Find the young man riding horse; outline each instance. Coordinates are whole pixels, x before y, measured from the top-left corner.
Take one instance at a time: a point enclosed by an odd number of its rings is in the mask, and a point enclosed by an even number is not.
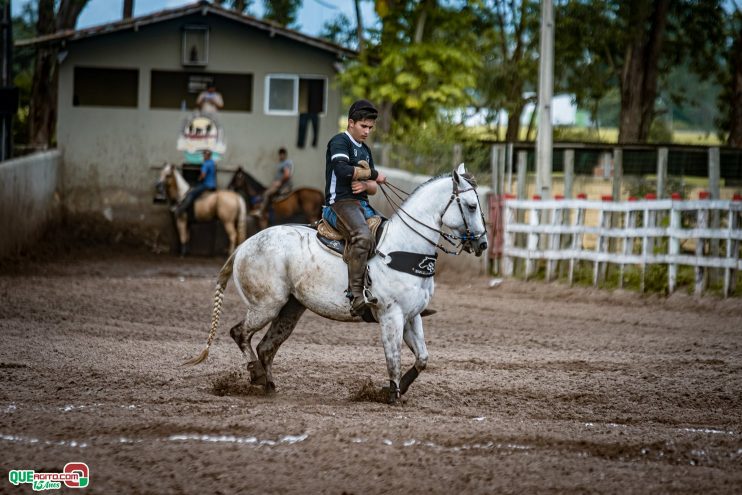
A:
[[[349,287],[348,296],[351,300],[351,315],[360,316],[369,304],[373,305],[377,302],[372,296],[364,295],[364,282],[367,260],[375,242],[365,219],[377,214],[368,203],[368,195],[377,193],[377,183],[384,183],[387,177],[375,169],[370,149],[364,142],[368,137],[376,122],[378,112],[371,102],[364,100],[358,100],[349,108],[347,130],[333,137],[327,145],[326,158],[326,175],[324,219],[342,234],[349,246],[347,263]]]

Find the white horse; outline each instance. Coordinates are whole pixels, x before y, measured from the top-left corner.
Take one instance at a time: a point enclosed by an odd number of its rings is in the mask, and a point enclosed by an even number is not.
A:
[[[372,281],[371,290],[378,301],[371,312],[380,325],[390,383],[388,401],[393,404],[426,366],[428,359],[421,314],[433,296],[434,282],[432,276],[441,234],[459,242],[460,248],[480,256],[487,246],[485,225],[474,183],[462,164],[451,174],[434,178],[418,187],[389,220],[374,256],[368,263],[369,276]],[[316,238],[316,230],[300,225],[279,225],[260,232],[242,244],[221,269],[216,286],[211,326],[206,347],[201,354],[184,364],[198,364],[206,359],[218,327],[224,290],[231,274],[247,309],[245,318],[229,332],[247,359],[252,384],[264,387],[267,393],[275,390],[272,373],[272,362],[279,347],[290,335],[305,309],[335,321],[361,321],[350,314],[350,303],[344,292],[348,286],[347,269],[341,257],[321,245]],[[416,260],[416,271],[423,276],[397,271],[394,260],[400,251]],[[415,354],[415,365],[401,377],[401,344],[403,340]],[[254,352],[251,343],[252,336],[270,322],[270,327]],[[450,229],[453,235],[440,232],[442,224]]]
[[[195,221],[207,221],[218,218],[222,223],[229,240],[229,254],[233,253],[237,245],[244,241],[247,236],[247,225],[248,217],[246,204],[241,195],[233,191],[223,190],[219,190],[212,192],[205,192],[199,196],[193,204]],[[172,205],[183,201],[190,187],[174,164],[166,164],[162,170],[156,188],[160,194],[164,194]],[[181,247],[181,254],[185,254],[189,236],[186,211],[175,218]]]

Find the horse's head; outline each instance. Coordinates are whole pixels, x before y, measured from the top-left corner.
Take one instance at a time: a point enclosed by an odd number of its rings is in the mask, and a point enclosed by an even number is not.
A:
[[[478,257],[486,250],[487,246],[486,226],[476,190],[477,185],[473,176],[467,173],[463,163],[452,172],[452,191],[451,198],[443,214],[442,220],[443,224],[453,231],[456,238],[461,241],[463,249],[470,253],[475,253]]]
[[[176,174],[178,173],[174,164],[166,163],[161,171],[160,176],[155,185],[156,191],[156,195],[155,200],[166,198],[169,202],[177,201],[178,197],[178,186]]]
[[[246,176],[245,172],[240,165],[235,172],[227,188],[231,190],[239,191],[244,189],[247,183]]]

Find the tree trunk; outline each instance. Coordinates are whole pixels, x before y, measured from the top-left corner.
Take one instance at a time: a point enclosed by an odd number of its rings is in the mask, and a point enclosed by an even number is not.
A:
[[[742,29],[740,29],[734,44],[731,60],[731,74],[730,91],[729,110],[730,126],[727,144],[733,147],[742,148]]]
[[[30,144],[34,147],[43,149],[51,146],[55,130],[57,114],[58,48],[50,44],[39,44],[37,48],[35,67],[32,83],[29,121],[30,127]],[[74,28],[81,12],[89,0],[61,0],[58,12],[54,11],[55,0],[39,0],[38,9],[38,19],[36,29],[38,36],[52,34],[57,31]]]
[[[643,28],[648,17],[646,9],[651,7],[642,1],[632,3],[629,23],[633,26],[637,26],[633,40],[626,49],[626,53],[620,79],[621,105],[618,143],[632,143],[643,142],[647,140],[654,115],[654,103],[657,93],[658,65],[666,30],[669,0],[657,0],[653,3],[649,31]]]
[[[364,44],[363,28],[362,17],[361,13],[360,0],[354,0],[355,7],[356,21],[356,29],[358,45],[358,50],[360,55],[363,56],[365,47]]]
[[[520,140],[519,135],[520,125],[520,121],[524,106],[523,102],[519,100],[519,103],[511,109],[508,110],[508,122],[505,139],[506,143],[516,142]]]

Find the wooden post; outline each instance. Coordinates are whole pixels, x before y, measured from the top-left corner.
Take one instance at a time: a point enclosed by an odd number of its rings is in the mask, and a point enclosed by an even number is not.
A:
[[[672,257],[677,256],[680,251],[680,240],[676,235],[681,226],[681,211],[675,208],[675,200],[680,200],[679,196],[672,195],[673,202],[670,214],[670,231],[668,237],[668,254]],[[672,260],[668,264],[668,287],[669,293],[673,293],[675,291],[677,280],[677,270],[678,266],[676,262]]]
[[[654,238],[645,234],[642,238],[642,256],[641,271],[640,290],[643,294],[645,290],[646,257],[653,254],[654,244]],[[643,224],[645,228],[653,228],[656,224],[656,210],[645,209],[643,212]],[[652,193],[645,194],[645,200],[656,200],[656,195]]]
[[[512,187],[513,175],[514,149],[514,143],[507,143],[506,154],[504,158],[503,163],[504,170],[507,170],[507,180],[506,184],[507,188],[506,193],[513,193]]]
[[[613,168],[612,191],[612,195],[615,201],[621,201],[621,190],[623,174],[623,168],[622,164],[623,160],[623,148],[614,148],[613,155]]]
[[[706,270],[698,264],[695,267],[695,283],[694,294],[697,296],[701,296],[705,288],[706,278]],[[704,229],[708,228],[708,216],[709,210],[705,208],[699,208],[697,211],[697,215],[696,228],[700,229]],[[704,250],[705,240],[700,237],[696,239],[695,254],[697,263],[704,256]],[[709,193],[706,191],[701,191],[699,194],[699,200],[709,200]]]
[[[535,270],[535,262],[531,258],[530,254],[537,251],[538,249],[540,234],[532,232],[529,232],[527,239],[527,255],[525,271],[525,279],[528,280],[529,276],[532,275]],[[529,215],[529,225],[534,226],[540,226],[541,210],[536,208],[531,208]],[[534,195],[534,200],[538,200],[542,198],[538,195]]]
[[[564,197],[570,200],[573,196],[574,170],[574,158],[575,154],[574,149],[566,149],[564,152]]]
[[[634,238],[628,235],[628,230],[633,230],[636,226],[636,217],[637,211],[632,209],[624,212],[624,227],[627,232],[623,239],[623,254],[628,255],[633,254],[633,248]],[[621,263],[619,267],[619,288],[623,288],[624,276],[624,263]],[[637,198],[632,196],[628,198],[628,202],[635,202]]]
[[[455,168],[461,164],[463,160],[463,152],[461,144],[454,144],[452,151],[452,167]]]
[[[519,200],[526,199],[527,189],[527,151],[518,151],[517,170],[517,197]]]
[[[728,224],[729,236],[727,240],[727,260],[733,260],[735,268],[731,269],[727,267],[724,273],[724,297],[728,297],[729,294],[736,289],[736,276],[737,272],[736,268],[739,251],[739,241],[730,239],[732,234],[738,229],[738,224],[739,212],[731,207],[736,203],[742,200],[742,196],[735,194],[730,205],[728,216]]]
[[[548,251],[555,253],[561,249],[561,234],[558,233],[548,234]],[[563,207],[555,207],[551,213],[551,227],[563,226]],[[556,266],[557,267],[558,260],[554,259],[547,259],[547,265],[546,280],[549,281],[553,280]],[[555,195],[555,199],[558,200],[564,199],[562,195]]]
[[[585,213],[584,208],[578,206],[577,209],[573,225],[577,231],[572,235],[571,251],[576,254],[578,250],[582,251],[582,241],[583,235],[581,232],[582,227],[584,227]],[[568,281],[571,287],[573,285],[574,275],[574,269],[577,256],[573,255],[569,263]],[[578,194],[577,198],[582,200],[586,199],[586,195],[582,193]]]
[[[657,155],[656,192],[657,198],[661,199],[665,197],[665,192],[667,181],[668,153],[668,148],[664,147],[658,149]]]
[[[720,199],[720,153],[718,147],[710,147],[708,153],[709,192],[712,200],[716,200]],[[720,257],[720,244],[719,239],[709,239],[709,246],[711,256],[716,258]],[[712,229],[720,229],[720,213],[718,209],[715,209],[710,212],[710,223]],[[718,283],[721,277],[719,269],[713,268],[708,270],[709,283],[714,285]]]
[[[606,211],[604,207],[606,202],[612,202],[612,196],[603,196],[602,201],[598,224],[603,229],[608,229],[611,227],[612,211]],[[601,262],[597,260],[594,262],[593,285],[598,288],[599,280],[605,281],[607,262]],[[601,233],[597,235],[595,252],[599,255],[605,252],[607,244],[605,236]]]
[[[503,258],[502,267],[504,276],[511,277],[513,276],[514,268],[513,258],[508,255],[508,249],[515,247],[515,234],[509,231],[508,227],[516,222],[516,216],[513,207],[509,206],[508,201],[513,196],[506,194],[504,198],[504,212],[503,219],[504,223],[503,228],[504,235]]]
[[[498,163],[500,151],[500,145],[493,145],[491,148],[490,162],[492,182],[491,180],[491,186],[493,193],[497,196],[502,194],[500,187],[502,183],[502,179],[499,175],[499,170]]]

